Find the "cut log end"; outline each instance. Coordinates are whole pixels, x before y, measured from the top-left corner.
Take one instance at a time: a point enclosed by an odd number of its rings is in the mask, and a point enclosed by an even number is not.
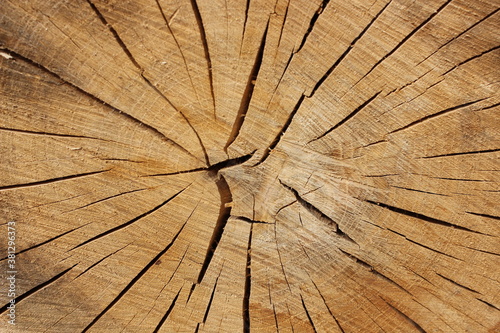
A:
[[[264,0],[246,1],[164,0],[146,1],[88,0],[84,1],[5,1],[0,4],[0,145],[2,160],[0,166],[1,260],[7,279],[2,280],[0,331],[27,332],[493,332],[499,331],[499,179],[500,136],[499,109],[500,12],[496,1],[340,1]]]

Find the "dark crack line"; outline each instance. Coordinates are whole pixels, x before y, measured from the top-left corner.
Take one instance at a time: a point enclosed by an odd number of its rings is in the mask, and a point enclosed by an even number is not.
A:
[[[68,251],[72,251],[91,242],[92,242],[120,230],[131,225],[136,222],[144,218],[158,210],[167,204],[176,197],[189,187],[188,185],[187,187],[181,190],[163,202],[152,209],[128,221],[113,228],[107,230],[93,237],[74,247]]]
[[[316,11],[313,15],[310,21],[308,29],[304,35],[304,36],[298,49],[293,53],[298,53],[302,48],[306,42],[307,39],[309,35],[312,31],[317,20],[328,4],[330,0],[323,0]]]
[[[288,0],[287,6],[283,17],[283,22],[281,26],[280,33],[278,40],[278,45],[275,53],[274,58],[276,58],[279,48],[280,49],[282,37],[284,29],[287,19],[289,9],[290,5],[290,0]],[[276,10],[276,2],[274,10]],[[293,53],[292,54],[293,56]]]
[[[487,218],[495,219],[496,220],[500,220],[500,216],[495,216],[486,214],[478,213],[467,211],[465,212],[468,214],[484,217]]]
[[[139,71],[142,78],[148,85],[151,88],[175,110],[179,113],[193,131],[197,138],[204,154],[205,161],[207,165],[211,165],[210,164],[206,149],[198,133],[184,113],[173,104],[167,96],[160,91],[144,74],[145,71],[137,61],[123,41],[117,32],[113,27],[105,18],[95,5],[89,0],[86,0],[104,25],[108,28],[113,35],[118,44],[120,45],[124,52],[133,64]]]
[[[371,265],[346,251],[341,249],[339,249],[340,251],[351,259],[356,263],[359,264],[378,277],[387,282],[393,285],[404,292],[408,294],[413,296],[411,293],[399,284],[385,275],[381,273],[377,270]]]
[[[150,261],[126,286],[108,305],[108,306],[97,315],[82,331],[82,333],[86,332],[103,316],[134,286],[137,281],[142,278],[157,261],[167,252],[177,239],[180,234],[184,228],[188,221],[186,221],[177,233],[173,238],[171,242]]]
[[[199,275],[197,280],[197,284],[201,283],[210,264],[214,254],[222,237],[224,230],[229,218],[231,210],[231,206],[227,205],[232,202],[232,194],[228,184],[224,177],[224,176],[218,174],[218,171],[215,171],[214,176],[217,177],[216,183],[219,193],[221,202],[219,210],[219,214],[210,240],[208,246],[204,261],[200,270]]]
[[[418,242],[415,241],[409,238],[405,235],[388,228],[385,229],[396,234],[402,237],[406,240],[414,244],[419,246],[436,253],[452,258],[456,260],[463,261],[463,260],[459,258],[446,253],[435,249]]]
[[[205,311],[202,323],[206,323],[206,321],[208,318],[209,313],[211,308],[217,287],[219,276],[220,278],[220,274],[218,275],[216,279],[214,284],[210,298]]]
[[[262,221],[259,221],[242,216],[231,216],[239,220],[246,222],[250,224],[274,224],[274,223]]]
[[[452,107],[446,109],[438,112],[431,115],[426,116],[411,123],[395,130],[391,131],[389,134],[397,133],[398,132],[409,128],[416,125],[421,124],[421,123],[434,118],[440,116],[447,114],[453,111],[459,110],[466,107],[473,105],[482,101],[486,99],[487,98],[482,98],[477,100],[469,102]]]
[[[273,309],[274,317],[276,328],[278,333],[280,332],[279,327],[278,320],[276,312],[276,309],[274,304],[272,304]]]
[[[258,76],[262,62],[269,24],[269,19],[265,30],[255,59],[254,64],[249,76],[243,96],[240,103],[240,106],[233,124],[233,127],[227,142],[225,146],[224,145],[224,150],[227,155],[227,150],[230,145],[235,141],[242,127],[251,102],[255,85],[255,81]]]
[[[251,253],[252,249],[253,224],[251,224],[250,229],[247,247],[246,267],[245,272],[245,276],[244,293],[242,305],[243,325],[243,333],[250,333],[250,305],[251,285],[252,281],[251,280],[251,269],[252,257]]]
[[[278,144],[285,133],[292,122],[305,97],[307,96],[303,95],[299,98],[299,99],[293,110],[290,114],[287,120],[278,134],[267,148],[265,149],[261,158],[257,163],[253,165],[254,167],[259,165],[265,161],[268,157],[270,153]]]
[[[481,294],[482,295],[481,293],[477,291],[455,281],[441,274],[436,272],[436,275],[440,276],[440,277],[457,286],[469,291],[477,294]]]
[[[490,303],[479,298],[475,298],[479,301],[492,308],[498,311],[500,311],[500,308],[499,308],[496,306]]]
[[[439,177],[435,177],[423,174],[414,174],[416,175],[420,175],[435,179],[449,180],[453,181],[457,181],[474,182],[491,182],[493,181],[482,179],[467,179],[457,178]],[[444,155],[442,155],[438,157],[442,157]]]
[[[116,41],[120,46],[126,55],[133,64],[136,67],[141,70],[142,70],[141,66],[138,63],[130,51],[111,24],[109,24],[105,18],[99,10],[94,4],[91,0],[86,0],[103,25],[107,27],[114,37]]]
[[[489,106],[485,107],[484,107],[477,111],[482,111],[497,107],[498,105],[499,107],[500,103],[496,103]]]
[[[245,37],[245,34],[247,26],[248,16],[250,5],[250,0],[246,0],[245,15],[245,16],[243,24],[243,31],[240,46],[240,58],[241,56],[241,50],[243,49],[243,45]]]
[[[256,152],[254,151],[249,154],[239,157],[222,161],[208,167],[198,168],[188,170],[184,170],[170,173],[165,173],[146,175],[140,177],[147,177],[168,176],[181,174],[190,173],[204,171],[208,171],[209,174],[213,176],[217,174],[221,169],[229,168],[238,165],[242,164],[249,160],[253,155]]]
[[[168,173],[161,173],[157,174],[143,175],[139,177],[150,177],[169,176],[182,174],[198,172],[203,171],[205,171],[209,168],[205,167],[201,167],[203,168],[198,168],[186,170],[184,170]]]
[[[386,94],[385,94],[384,98],[396,92],[398,92],[412,85],[423,78],[424,77],[431,72],[432,72],[433,69],[429,69],[429,70],[415,79],[407,83],[400,87],[397,87],[392,90]]]
[[[456,36],[452,38],[444,44],[442,45],[428,56],[426,57],[415,66],[416,67],[418,66],[429,58],[435,54],[450,43],[456,40],[463,35],[468,32],[475,27],[495,14],[500,10],[499,8],[498,8],[493,11],[484,17],[479,20],[468,28],[460,33]]]
[[[43,135],[41,136],[55,137],[76,138],[88,139],[97,140],[108,142],[115,142],[116,144],[116,141],[99,138],[81,135],[63,134],[38,131],[34,131],[21,129],[8,128],[4,127],[0,127],[0,130],[5,131],[21,133],[26,134]]]
[[[82,272],[76,276],[73,280],[75,280],[85,273],[90,270],[109,257],[117,253],[125,248],[131,244],[130,242],[129,244],[128,244],[113,252],[107,255],[96,262],[87,268]]]
[[[413,326],[421,333],[426,333],[426,331],[417,323],[407,315],[398,309],[381,297],[384,302],[397,313],[401,316],[408,322]]]
[[[317,331],[316,329],[313,321],[305,304],[304,300],[302,296],[302,294],[298,294],[300,295],[302,305],[309,322],[314,332],[317,333]]]
[[[465,152],[452,153],[436,155],[430,156],[426,156],[420,157],[418,158],[426,159],[442,157],[457,156],[463,155],[467,155],[478,154],[495,152],[500,151],[500,149],[487,149],[489,150],[484,150]]]
[[[213,103],[214,120],[216,118],[216,105],[214,89],[213,81],[212,66],[208,45],[206,34],[201,15],[199,8],[197,4],[196,0],[190,0],[193,12],[195,16],[199,31],[202,44],[203,44],[204,53],[207,64],[207,68],[210,86],[211,95]]]
[[[336,323],[338,327],[342,333],[345,333],[344,329],[342,327],[337,319],[332,312],[327,303],[326,300],[320,291],[315,282],[314,282],[311,277],[311,281],[315,287],[323,301],[323,302],[329,313]]]
[[[178,264],[172,273],[169,279],[165,285],[164,287],[169,284],[174,277],[178,270],[180,266],[183,262],[188,250],[189,250],[190,244],[189,244],[183,254],[183,255],[179,261]],[[196,207],[195,208],[192,212],[191,215],[193,214]]]
[[[401,40],[391,51],[384,56],[372,66],[368,72],[354,85],[356,85],[364,78],[368,76],[372,71],[386,59],[396,52],[401,46],[413,36],[422,28],[428,23],[448,5],[452,0],[448,0],[444,3],[426,19]]]
[[[402,189],[404,190],[416,192],[429,194],[441,196],[449,196],[449,195],[437,193],[427,191],[419,190],[405,187],[390,185],[388,186],[392,187]]]
[[[144,189],[138,189],[124,192],[114,195],[106,197],[90,203],[65,212],[63,213],[68,213],[76,210],[85,208],[98,203],[101,202],[123,195],[140,191],[146,190],[146,188],[142,188]]]
[[[337,67],[350,52],[356,44],[363,36],[372,25],[379,17],[389,5],[393,1],[391,0],[383,7],[369,23],[361,32],[351,43],[348,47],[343,53],[327,71],[319,81],[317,82],[308,98],[313,97],[315,93],[318,89],[323,83]]]
[[[252,157],[255,152],[256,151],[254,151],[249,154],[239,157],[222,161],[213,165],[206,169],[209,173],[213,175],[217,175],[218,172],[223,169],[228,168],[245,163],[247,161]]]
[[[166,320],[167,320],[175,305],[182,289],[181,287],[176,295],[173,300],[163,317],[162,317],[160,321],[153,332],[153,333],[157,333],[161,328]]]
[[[352,243],[357,245],[357,243],[348,235],[340,229],[338,223],[333,220],[333,219],[329,217],[316,207],[304,199],[299,195],[298,191],[279,180],[280,184],[294,195],[297,201],[317,219],[322,222],[328,225],[333,226],[334,232],[342,238]]]
[[[467,63],[471,61],[481,57],[484,55],[494,51],[500,48],[500,45],[499,45],[490,49],[480,53],[480,54],[474,56],[463,61],[451,68],[447,71],[442,74],[442,76],[444,76],[448,74],[450,72]]]
[[[396,207],[392,206],[382,203],[369,200],[363,200],[373,205],[379,206],[396,213],[411,217],[434,224],[443,226],[455,229],[474,233],[483,235],[492,236],[487,234],[464,227],[448,222],[434,218],[421,214],[411,211]]]
[[[281,253],[279,249],[278,239],[277,234],[277,223],[275,223],[274,226],[274,238],[277,252],[280,265],[285,281],[287,285],[288,290],[292,293],[290,285],[283,263]]]
[[[381,92],[382,91],[379,91],[371,97],[345,117],[339,122],[328,130],[316,138],[309,141],[307,144],[309,144],[322,138],[338,128],[339,127],[344,124],[358,113],[368,105],[375,99],[376,99]]]
[[[12,303],[13,303],[17,306],[23,300],[28,297],[49,286],[54,283],[60,279],[66,274],[72,270],[77,264],[74,265],[64,270],[58,274],[46,281],[38,285],[22,294],[21,295],[14,298]],[[11,302],[10,302],[6,304],[1,308],[0,309],[0,314],[4,313],[9,308],[7,307],[11,305]]]
[[[169,104],[172,108],[176,110],[186,122],[196,136],[199,144],[203,152],[206,165],[210,165],[210,162],[206,148],[198,132],[191,123],[186,115],[173,104],[155,85],[141,73],[141,76],[152,89]]]
[[[15,58],[20,59],[25,62],[40,69],[44,72],[58,79],[79,92],[91,99],[108,108],[115,113],[122,117],[144,129],[153,135],[159,137],[162,141],[172,145],[190,156],[196,159],[198,158],[179,144],[173,140],[164,135],[164,134],[154,127],[113,106],[104,101],[98,97],[86,91],[72,83],[64,79],[59,75],[40,64],[30,59],[10,50],[7,51],[15,57]]]
[[[468,246],[464,246],[460,245],[463,247],[467,248],[471,250],[476,251],[483,253],[492,255],[496,256],[500,256],[500,254],[498,253],[493,252],[479,249],[473,248]]]
[[[22,253],[32,250],[41,246],[47,244],[64,236],[81,228],[87,225],[93,223],[91,222],[90,222],[78,227],[77,227],[58,235],[47,240],[32,246],[28,248],[22,250],[14,254],[16,255],[16,256]],[[5,257],[1,259],[0,260],[1,262],[9,257]]]
[[[33,182],[20,184],[8,185],[4,186],[0,186],[0,191],[14,189],[30,187],[34,186],[50,184],[53,183],[63,181],[79,178],[104,173],[109,171],[112,169],[105,169],[107,170],[103,170],[97,171],[84,173],[60,177]]]
[[[172,36],[180,53],[183,60],[184,65],[185,69],[190,81],[191,86],[196,95],[199,106],[201,107],[200,97],[199,96],[192,79],[187,62],[187,61],[180,45],[173,31],[170,26],[169,20],[166,17],[162,7],[161,6],[159,0],[155,0],[156,3],[163,19],[169,32]]]

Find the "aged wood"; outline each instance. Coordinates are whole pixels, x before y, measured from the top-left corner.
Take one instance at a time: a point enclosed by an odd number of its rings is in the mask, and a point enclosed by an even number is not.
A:
[[[0,192],[1,332],[496,332],[500,331],[499,155],[500,4],[494,0],[351,0],[237,0],[138,0],[4,1],[0,5],[1,90],[0,111]],[[15,298],[9,296],[8,230],[15,224]],[[9,324],[10,300],[15,299],[15,325]]]

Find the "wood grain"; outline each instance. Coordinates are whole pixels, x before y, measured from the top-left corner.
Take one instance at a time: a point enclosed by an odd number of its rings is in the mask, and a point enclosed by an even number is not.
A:
[[[497,332],[500,326],[499,255],[500,66],[500,4],[493,0],[376,0],[372,1],[236,0],[149,0],[5,1],[0,3],[0,194],[1,332]],[[16,221],[16,326],[8,324],[7,221]]]

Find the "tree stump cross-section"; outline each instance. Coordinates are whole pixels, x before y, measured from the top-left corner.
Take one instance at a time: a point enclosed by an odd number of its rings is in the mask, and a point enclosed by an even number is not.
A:
[[[495,0],[322,0],[62,0],[5,0],[0,3],[0,194],[1,332],[496,332],[500,331],[499,152],[500,3]]]

